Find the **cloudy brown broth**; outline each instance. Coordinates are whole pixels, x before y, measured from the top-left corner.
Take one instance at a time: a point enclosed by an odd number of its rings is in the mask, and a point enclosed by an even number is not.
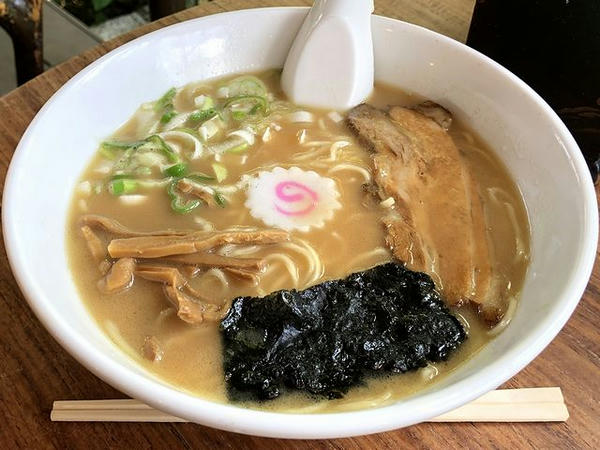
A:
[[[284,113],[256,138],[256,143],[243,153],[223,153],[218,159],[227,169],[227,177],[219,185],[227,201],[226,207],[198,207],[188,214],[175,214],[163,186],[140,188],[131,204],[106,190],[107,160],[99,153],[93,157],[73,197],[66,233],[73,278],[90,313],[116,346],[155,376],[176,388],[213,401],[228,402],[222,364],[222,350],[218,322],[191,325],[179,319],[158,283],[137,279],[130,289],[118,294],[104,295],[96,287],[102,276],[80,232],[79,220],[85,214],[97,214],[109,217],[136,231],[224,229],[235,227],[266,228],[265,224],[251,215],[245,205],[246,195],[239,182],[243,176],[278,167],[297,167],[333,179],[340,194],[341,207],[322,228],[312,228],[309,232],[292,231],[290,243],[234,248],[235,254],[265,258],[268,265],[257,286],[213,268],[191,280],[193,287],[204,293],[217,305],[239,296],[261,296],[279,289],[302,289],[325,280],[340,278],[391,260],[380,221],[385,207],[367,198],[363,185],[370,181],[370,155],[350,133],[339,115],[326,111],[302,108],[312,114],[312,122],[291,122]],[[468,167],[478,182],[483,203],[495,274],[506,287],[507,296],[517,301],[526,270],[529,247],[526,213],[520,194],[505,168],[488,148],[465,126],[455,123],[450,131]],[[494,337],[494,331],[477,318],[471,307],[453,309],[466,326],[469,338],[448,360],[411,373],[369,379],[364,385],[353,388],[342,399],[325,400],[298,393],[287,393],[274,401],[243,404],[247,407],[281,411],[335,411],[375,406],[391,402],[434,383],[466,360]],[[120,141],[134,141],[146,138],[160,114],[146,104],[109,139]],[[195,110],[194,98],[201,94],[216,96],[226,79],[190,84],[178,90],[172,105],[178,113]],[[411,105],[422,99],[388,86],[377,85],[370,102],[378,107],[392,104]],[[147,336],[154,336],[162,349],[161,361],[150,361],[143,357],[141,349]],[[214,155],[207,155],[189,162],[190,171],[213,174]],[[277,99],[284,99],[279,86],[279,73],[272,71],[258,75]],[[312,251],[318,253],[319,265],[309,262]]]

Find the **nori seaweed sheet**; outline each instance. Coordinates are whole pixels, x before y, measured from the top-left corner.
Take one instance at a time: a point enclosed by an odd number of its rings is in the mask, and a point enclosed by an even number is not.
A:
[[[304,290],[280,290],[262,298],[240,297],[235,299],[228,314],[221,322],[225,373],[229,394],[232,399],[251,398],[262,400],[277,398],[287,387],[330,398],[340,398],[351,387],[360,383],[367,377],[377,374],[402,373],[425,366],[429,362],[445,360],[467,338],[463,325],[447,310],[429,275],[411,271],[396,263],[388,263],[365,271],[353,274],[342,280],[327,281]]]

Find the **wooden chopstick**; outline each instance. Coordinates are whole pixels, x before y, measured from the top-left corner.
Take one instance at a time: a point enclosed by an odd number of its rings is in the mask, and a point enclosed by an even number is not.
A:
[[[527,388],[498,390],[490,392],[468,404],[429,420],[429,422],[562,422],[567,420],[569,415],[560,387],[547,387],[545,388]]]
[[[566,421],[569,416],[560,387],[547,387],[545,388],[533,388],[511,389],[492,391],[473,401],[452,411],[429,420],[428,422],[559,422]],[[114,400],[55,401],[51,415],[51,421],[82,421],[131,422],[186,422],[186,420],[164,413],[134,399]]]

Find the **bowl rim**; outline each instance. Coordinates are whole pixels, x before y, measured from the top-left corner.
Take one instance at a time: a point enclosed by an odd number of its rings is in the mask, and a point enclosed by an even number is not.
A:
[[[108,60],[124,53],[133,47],[152,40],[178,27],[209,25],[213,21],[220,21],[228,16],[279,11],[306,11],[308,7],[270,7],[231,11],[188,20],[148,33],[112,50],[83,69],[70,79],[46,102],[29,125],[16,148],[7,173],[3,197],[2,220],[5,246],[10,266],[18,284],[31,309],[58,343],[90,371],[115,388],[160,410],[207,426],[238,433],[281,438],[323,438],[346,437],[380,432],[414,424],[451,410],[497,387],[524,368],[546,347],[562,328],[577,305],[585,289],[595,261],[598,236],[598,221],[595,190],[584,159],[574,139],[564,124],[546,102],[518,77],[486,56],[450,38],[420,26],[381,16],[373,16],[374,27],[400,23],[411,34],[421,34],[424,38],[440,41],[454,50],[468,53],[504,76],[513,86],[535,101],[555,127],[576,172],[581,180],[581,198],[584,208],[584,228],[580,251],[572,267],[569,280],[548,316],[533,327],[529,338],[522,341],[496,361],[459,381],[438,391],[378,408],[345,412],[310,414],[299,414],[259,411],[211,401],[190,395],[144,376],[120,364],[104,353],[86,344],[86,340],[52,309],[51,295],[38,288],[33,277],[29,275],[19,255],[18,224],[11,220],[11,212],[15,206],[16,181],[23,157],[38,123],[55,100],[93,71],[97,70]],[[409,415],[396,414],[402,409],[409,409]]]

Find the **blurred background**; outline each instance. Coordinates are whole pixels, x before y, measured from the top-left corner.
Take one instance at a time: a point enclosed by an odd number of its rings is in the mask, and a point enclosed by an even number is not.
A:
[[[105,41],[164,16],[209,0],[25,0],[0,0],[0,56],[0,96],[17,87],[17,71],[11,38],[7,30],[13,35],[24,35],[34,24],[25,22],[21,16],[37,19],[43,18],[41,38],[43,49],[43,65],[45,69],[60,63],[103,41]],[[36,8],[41,8],[41,16],[36,13]],[[24,48],[22,54],[28,53]]]

